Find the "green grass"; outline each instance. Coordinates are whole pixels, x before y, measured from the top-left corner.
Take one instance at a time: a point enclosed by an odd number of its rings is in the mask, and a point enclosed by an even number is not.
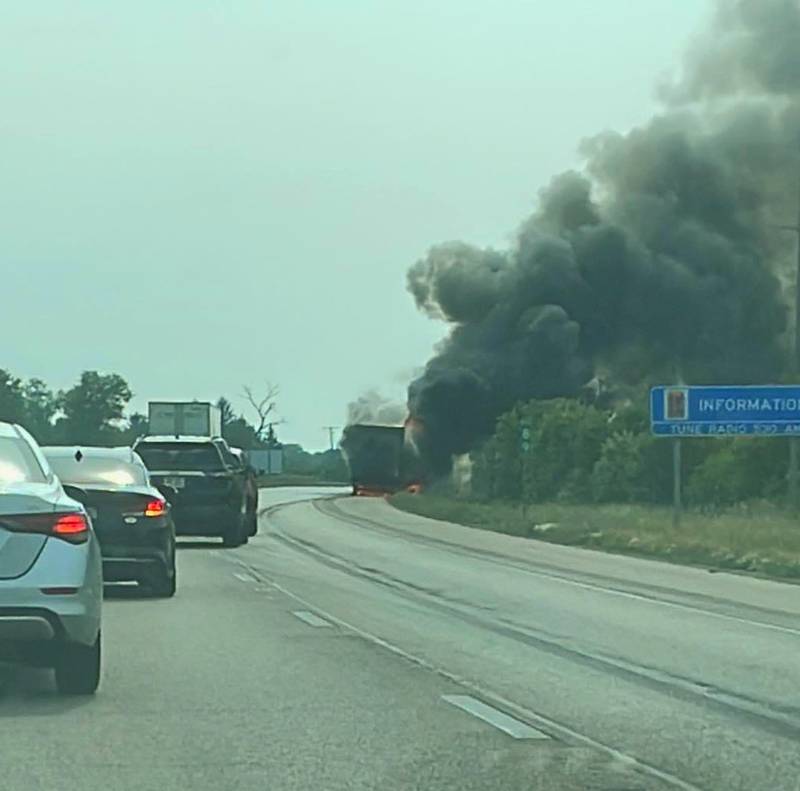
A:
[[[507,503],[480,503],[441,496],[397,494],[390,501],[398,508],[424,516],[508,534],[563,544],[645,556],[720,569],[748,571],[772,577],[800,579],[800,521],[766,503],[743,507],[714,516],[691,512],[684,514],[680,529],[673,528],[671,509],[630,505],[590,505],[538,504],[525,507]]]

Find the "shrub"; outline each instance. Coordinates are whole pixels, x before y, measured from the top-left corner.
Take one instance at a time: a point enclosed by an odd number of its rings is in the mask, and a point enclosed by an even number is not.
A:
[[[646,435],[624,431],[608,437],[603,446],[601,456],[594,466],[591,478],[591,488],[593,499],[598,502],[616,502],[629,503],[646,499],[644,480],[645,475],[643,446],[650,438]]]

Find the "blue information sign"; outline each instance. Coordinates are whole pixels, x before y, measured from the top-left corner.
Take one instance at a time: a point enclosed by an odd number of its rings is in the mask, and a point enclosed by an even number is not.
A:
[[[800,386],[659,386],[651,390],[651,428],[654,435],[675,437],[749,435],[770,436],[800,436]]]

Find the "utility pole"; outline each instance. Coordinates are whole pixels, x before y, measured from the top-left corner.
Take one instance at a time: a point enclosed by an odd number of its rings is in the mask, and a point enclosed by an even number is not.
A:
[[[792,343],[790,365],[790,372],[794,380],[800,377],[800,183],[798,190],[797,221],[792,225],[776,225],[778,229],[794,232],[797,237],[794,296],[794,331],[792,335]],[[796,511],[800,509],[798,473],[800,465],[800,438],[792,436],[790,440],[790,456],[788,481],[790,507]]]
[[[324,426],[323,429],[328,431],[329,437],[330,446],[330,450],[335,450],[335,444],[334,433],[341,427],[337,426]]]

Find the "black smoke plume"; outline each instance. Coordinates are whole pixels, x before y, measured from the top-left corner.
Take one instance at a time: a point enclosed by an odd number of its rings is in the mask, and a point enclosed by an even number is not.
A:
[[[712,28],[690,49],[682,76],[662,89],[663,111],[646,125],[627,134],[605,132],[583,143],[586,169],[557,176],[541,194],[536,212],[521,226],[512,249],[497,251],[454,242],[436,246],[408,272],[408,286],[420,310],[451,325],[450,334],[408,390],[409,411],[426,429],[418,442],[430,466],[439,474],[448,471],[453,454],[464,453],[492,431],[497,416],[520,400],[576,395],[597,372],[632,385],[680,377],[691,383],[747,383],[773,381],[785,372],[786,299],[782,289],[796,239],[774,225],[796,222],[800,131],[800,9],[796,0],[720,1]]]

